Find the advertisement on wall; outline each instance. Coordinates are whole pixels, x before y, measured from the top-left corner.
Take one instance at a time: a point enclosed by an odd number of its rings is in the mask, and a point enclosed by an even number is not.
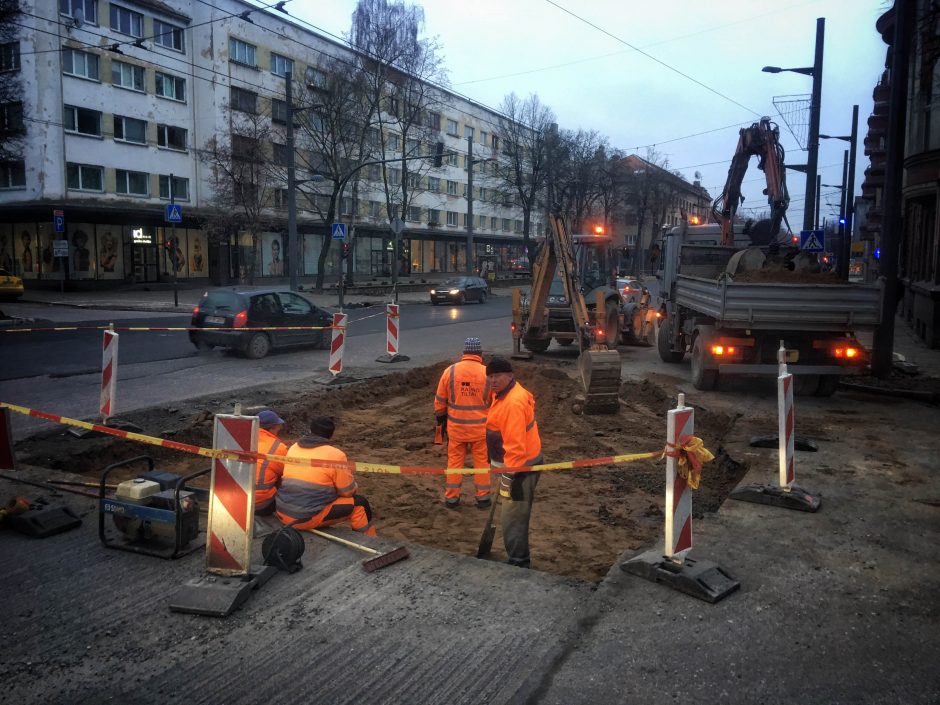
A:
[[[187,232],[184,228],[175,228],[176,245],[175,250],[166,247],[166,243],[174,234],[173,228],[158,228],[158,236],[163,252],[161,259],[161,274],[171,276],[175,273],[178,279],[188,277]]]
[[[70,279],[87,279],[95,277],[94,261],[92,255],[95,245],[94,240],[95,226],[91,224],[68,224],[68,238],[70,246],[69,275]]]
[[[15,274],[16,262],[14,256],[13,233],[14,232],[12,226],[4,224],[0,224],[0,268],[12,274]]]
[[[99,278],[106,279],[123,279],[125,275],[124,270],[122,235],[121,226],[98,225],[97,230],[97,261],[99,269]]]
[[[13,244],[15,248],[15,273],[26,279],[34,279],[37,275],[39,263],[39,249],[35,224],[30,223],[26,224],[13,224]]]
[[[208,276],[208,264],[207,257],[208,251],[206,235],[200,230],[190,229],[186,232],[188,240],[188,254],[189,276],[194,277],[204,277]],[[178,228],[177,233],[181,232]]]
[[[284,239],[281,233],[269,232],[263,232],[261,235],[262,259],[262,276],[280,277],[285,275],[284,253],[285,255]]]
[[[64,278],[64,273],[63,258],[53,256],[53,241],[60,239],[66,239],[62,233],[56,233],[47,229],[42,232],[40,237],[41,253],[41,260],[39,264],[40,271],[45,278],[58,279]],[[69,247],[71,251],[71,242],[69,239]]]

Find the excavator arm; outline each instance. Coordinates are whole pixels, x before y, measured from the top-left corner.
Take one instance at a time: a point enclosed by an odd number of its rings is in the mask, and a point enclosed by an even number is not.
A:
[[[741,185],[752,156],[758,156],[758,168],[764,172],[767,186],[764,193],[768,197],[771,213],[771,235],[777,235],[789,204],[784,162],[785,152],[779,140],[779,127],[765,116],[760,121],[740,130],[738,143],[723,191],[713,204],[713,214],[721,228],[723,245],[730,246],[734,244],[733,221],[741,199]]]

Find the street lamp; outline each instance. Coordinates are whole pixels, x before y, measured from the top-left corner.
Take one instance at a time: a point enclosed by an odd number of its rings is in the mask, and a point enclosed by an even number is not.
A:
[[[813,78],[809,132],[807,150],[807,165],[795,165],[788,167],[806,172],[806,185],[803,230],[813,230],[813,211],[811,205],[816,201],[816,180],[818,163],[819,124],[820,118],[825,18],[817,18],[814,63],[812,67],[784,68],[773,66],[762,67],[763,72],[771,73],[792,72],[809,76]]]
[[[473,250],[474,246],[473,235],[473,168],[476,164],[483,163],[492,160],[489,158],[473,159],[473,136],[467,136],[467,155],[466,160],[468,176],[467,209],[467,262],[466,267],[468,276],[474,274],[473,262],[474,260]]]
[[[840,254],[839,274],[848,280],[848,261],[851,255],[851,240],[853,231],[855,175],[858,131],[858,105],[853,105],[851,135],[834,136],[821,134],[820,139],[836,139],[849,142],[850,144],[848,155],[847,176],[844,180],[846,187],[844,194],[844,231],[848,236],[843,244],[843,250]]]

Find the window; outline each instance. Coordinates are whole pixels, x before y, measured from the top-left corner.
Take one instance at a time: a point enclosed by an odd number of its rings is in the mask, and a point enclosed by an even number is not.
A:
[[[409,172],[408,177],[408,184],[410,189],[417,190],[421,188],[421,177],[419,173]]]
[[[178,101],[183,102],[186,100],[185,94],[186,80],[182,78],[159,72],[155,73],[155,81],[156,95]]]
[[[149,178],[148,174],[141,172],[121,170],[119,168],[116,172],[116,192],[120,194],[140,196],[149,196]]]
[[[233,133],[231,146],[232,158],[244,160],[259,158],[259,143],[257,139]]]
[[[99,57],[95,54],[88,53],[78,50],[66,48],[62,51],[63,68],[63,72],[69,75],[85,78],[97,81],[99,78]]]
[[[465,125],[464,133],[464,137],[472,140],[474,136],[474,128],[468,125]]]
[[[399,135],[395,134],[388,134],[388,149],[395,151],[399,151],[401,144],[401,140]]]
[[[173,200],[178,200],[189,201],[189,180],[186,178],[172,176]],[[170,175],[159,175],[159,194],[160,198],[170,200]]]
[[[446,160],[447,164],[451,166],[458,166],[459,160],[459,155],[455,152],[451,151],[447,153]]]
[[[396,185],[401,184],[402,173],[400,169],[392,168],[388,170],[388,178],[390,183]]]
[[[112,62],[112,73],[111,80],[113,85],[120,87],[143,92],[144,90],[144,69],[145,68],[114,60]]]
[[[494,134],[492,137],[491,145],[494,150],[498,150],[500,141],[498,136]]]
[[[432,112],[428,112],[427,117],[427,126],[431,129],[436,131],[440,131],[441,127],[441,117],[440,113]]]
[[[133,118],[115,115],[113,125],[114,139],[140,144],[146,144],[147,140],[146,134],[147,126],[146,121]]]
[[[447,134],[454,136],[458,136],[458,125],[455,120],[447,119]]]
[[[230,100],[232,109],[238,110],[253,114],[257,112],[257,93],[232,86],[230,94]]]
[[[182,151],[187,151],[187,139],[188,135],[186,129],[162,124],[157,124],[157,141],[159,146],[164,148]]]
[[[419,222],[421,221],[422,209],[416,206],[409,206],[408,211],[408,221]]]
[[[479,189],[479,200],[482,201],[486,201],[486,188],[481,186]]]
[[[428,191],[436,193],[440,191],[440,179],[436,177],[428,177]]]
[[[183,29],[154,18],[154,42],[159,45],[179,51],[184,53],[183,40]]]
[[[498,229],[498,218],[494,216],[490,218],[490,229],[494,231]]]
[[[394,97],[388,97],[386,105],[386,112],[392,115],[397,117],[399,115],[400,109],[399,99]]]
[[[457,181],[447,180],[447,195],[457,195],[458,183]]]
[[[428,214],[428,224],[434,226],[438,226],[441,222],[441,211],[437,209],[429,209]]]
[[[406,154],[410,156],[421,156],[421,144],[419,140],[413,139],[406,139]]]
[[[514,232],[516,233],[520,233],[522,232],[523,224],[521,220],[515,220],[514,223]]]
[[[123,34],[139,38],[143,36],[143,15],[139,13],[111,3],[110,8],[110,23],[112,30],[119,32]]]
[[[512,226],[512,222],[510,219],[504,218],[502,220],[502,230],[507,232],[511,230]]]
[[[457,226],[458,222],[458,213],[451,211],[447,211],[446,215],[447,217],[447,226]]]
[[[380,181],[382,177],[381,172],[381,165],[373,164],[368,167],[368,180],[375,182]]]
[[[271,72],[276,75],[284,76],[288,73],[293,74],[293,60],[272,52],[271,55]]]
[[[286,144],[272,142],[272,160],[275,165],[283,166],[287,166],[288,160],[288,152]]]
[[[377,218],[381,217],[383,210],[383,204],[378,201],[368,201],[368,212],[369,216],[373,218]]]
[[[463,185],[462,183],[462,196],[467,199],[469,193],[468,184],[464,183]]]
[[[483,215],[479,215],[478,218],[478,227],[481,229],[486,229],[487,225],[487,217]]]
[[[7,136],[15,134],[20,134],[24,132],[23,109],[23,105],[21,101],[0,104],[0,136]]]
[[[68,188],[74,190],[94,191],[101,192],[103,189],[103,167],[73,163],[67,163],[67,180]]]
[[[280,100],[272,97],[271,108],[271,118],[273,122],[280,124],[286,124],[287,120],[287,105],[286,101]]]
[[[66,15],[76,20],[80,18],[84,22],[97,25],[97,0],[59,0],[59,7],[60,14]]]
[[[343,197],[341,201],[341,215],[353,215],[353,210],[356,205],[353,198],[349,197]]]
[[[256,66],[256,46],[230,36],[229,43],[229,60],[239,63],[254,67]]]
[[[11,161],[7,162],[0,162],[0,189],[22,188],[26,186],[25,171],[25,162],[21,161]]]
[[[20,58],[19,41],[4,43],[0,44],[0,72],[9,71],[15,71],[20,69]]]
[[[289,196],[287,188],[276,188],[273,190],[274,200],[274,207],[279,209],[288,207]]]
[[[64,108],[64,129],[68,132],[100,137],[101,135],[101,112],[67,105]]]
[[[480,133],[480,144],[486,146],[488,141],[488,133],[485,131],[481,130]]]
[[[305,83],[308,87],[319,90],[326,90],[328,85],[329,76],[326,72],[314,67],[309,67],[305,70],[304,77]]]

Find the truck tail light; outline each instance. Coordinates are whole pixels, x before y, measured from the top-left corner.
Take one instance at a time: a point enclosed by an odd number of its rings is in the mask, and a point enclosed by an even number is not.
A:
[[[850,359],[859,357],[859,349],[852,347],[847,347],[845,350],[845,356]]]
[[[725,354],[725,350],[724,346],[720,345],[712,345],[711,350],[712,354],[716,356],[722,356]]]
[[[248,317],[248,313],[246,309],[237,313],[234,318],[233,326],[237,328],[246,326]]]

